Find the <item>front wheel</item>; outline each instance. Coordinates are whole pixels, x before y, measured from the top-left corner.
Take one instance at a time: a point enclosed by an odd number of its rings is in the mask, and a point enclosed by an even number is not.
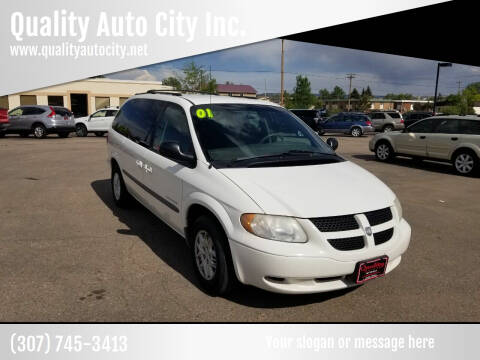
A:
[[[479,164],[479,160],[475,154],[471,151],[465,150],[461,150],[456,153],[453,160],[453,164],[455,168],[456,172],[462,175],[470,175],[474,173],[478,168]]]
[[[75,128],[76,130],[76,135],[79,137],[85,137],[89,134],[88,133],[86,126],[82,124],[77,124]]]
[[[221,227],[217,223],[207,216],[200,216],[194,223],[192,229],[192,254],[195,271],[198,278],[204,289],[210,294],[215,296],[227,294],[232,288],[236,280],[236,276],[234,271],[227,239]]]
[[[375,147],[375,155],[377,159],[384,162],[389,161],[395,156],[393,149],[389,143],[385,142],[379,142]]]
[[[112,192],[115,204],[119,207],[124,208],[129,206],[131,202],[131,197],[127,190],[120,170],[118,166],[114,166],[112,170],[111,183]]]

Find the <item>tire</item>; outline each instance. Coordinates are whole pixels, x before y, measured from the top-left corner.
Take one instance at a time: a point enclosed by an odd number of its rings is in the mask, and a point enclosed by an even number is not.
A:
[[[88,135],[88,131],[85,125],[81,124],[77,124],[75,127],[76,131],[76,136],[79,137],[86,137]]]
[[[466,149],[461,149],[455,153],[452,159],[453,167],[454,165],[455,170],[458,174],[466,176],[471,175],[477,172],[479,168],[479,159],[473,151]]]
[[[195,272],[204,290],[209,294],[215,296],[224,295],[231,291],[237,281],[232,262],[227,238],[221,226],[209,216],[201,216],[192,224],[191,239],[191,253]]]
[[[38,139],[42,139],[46,137],[47,136],[47,132],[45,126],[41,124],[35,124],[32,129],[34,137]]]
[[[115,203],[118,207],[123,208],[127,208],[131,203],[131,195],[129,194],[124,182],[123,177],[119,168],[116,164],[112,167],[111,180],[111,185],[112,195]]]
[[[386,141],[381,141],[375,145],[375,156],[377,160],[384,162],[390,161],[394,158],[395,154],[393,149],[391,145]]]
[[[394,127],[391,125],[385,125],[382,130],[384,132],[389,132],[394,130]]]
[[[70,133],[68,132],[59,132],[57,135],[61,138],[68,138]]]
[[[104,132],[95,132],[95,135],[98,137],[103,137],[104,136]]]
[[[357,127],[353,127],[350,131],[350,135],[354,137],[359,137],[362,135],[362,131],[361,128]]]

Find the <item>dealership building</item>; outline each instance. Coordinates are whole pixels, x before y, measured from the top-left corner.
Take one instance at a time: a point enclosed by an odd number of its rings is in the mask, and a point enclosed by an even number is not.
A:
[[[21,105],[39,105],[62,106],[69,108],[77,117],[88,115],[94,112],[98,109],[111,106],[113,107],[120,106],[131,96],[137,93],[141,93],[152,89],[171,90],[170,86],[162,85],[162,82],[156,81],[124,80],[101,78],[90,78],[92,79],[81,80],[20,93],[0,97],[0,108],[12,109]]]

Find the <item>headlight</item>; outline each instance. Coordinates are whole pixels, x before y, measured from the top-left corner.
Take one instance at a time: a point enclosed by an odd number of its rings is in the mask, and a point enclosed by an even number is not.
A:
[[[303,243],[307,242],[307,236],[299,223],[296,219],[290,217],[259,214],[243,214],[241,217],[241,224],[247,231],[257,236],[267,239],[288,242]]]
[[[394,205],[397,211],[399,219],[400,220],[402,219],[403,213],[402,207],[400,203],[400,202],[397,197],[396,197],[394,201]]]

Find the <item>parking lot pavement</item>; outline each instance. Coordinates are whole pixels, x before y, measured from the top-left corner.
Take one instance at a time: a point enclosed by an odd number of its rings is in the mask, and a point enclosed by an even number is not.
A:
[[[105,139],[94,137],[60,139],[53,135],[43,140],[8,136],[0,141],[0,321],[313,321],[480,321],[480,255],[480,179],[456,176],[448,165],[400,159],[391,164],[378,163],[368,149],[368,137],[357,138],[339,137],[339,153],[375,174],[395,191],[402,203],[404,215],[412,227],[412,242],[400,266],[386,277],[372,281],[356,289],[332,293],[295,296],[272,294],[243,285],[227,298],[212,298],[199,290],[184,242],[180,237],[140,205],[128,210],[118,210],[113,205],[110,193]],[[368,192],[369,188],[358,188],[362,192]]]

